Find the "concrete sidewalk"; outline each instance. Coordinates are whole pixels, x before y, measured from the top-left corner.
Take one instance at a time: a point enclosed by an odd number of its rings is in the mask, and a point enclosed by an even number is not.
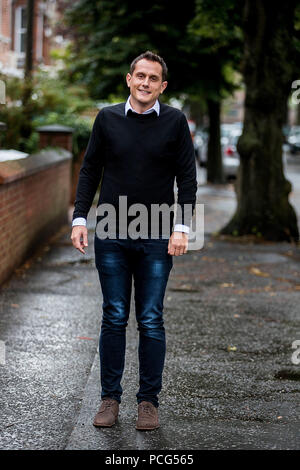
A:
[[[91,423],[100,402],[98,342],[102,302],[97,273],[94,266],[93,243],[93,211],[89,219],[89,247],[84,257],[71,247],[69,227],[64,230],[21,268],[1,290],[0,339],[6,343],[6,364],[0,367],[1,400],[0,449],[100,449],[104,450],[141,449],[299,449],[299,394],[300,366],[292,363],[292,342],[300,339],[299,316],[299,265],[300,261],[299,248],[286,243],[255,244],[251,243],[232,243],[211,237],[210,233],[220,228],[234,210],[235,200],[231,185],[216,190],[207,186],[200,187],[199,196],[204,203],[206,235],[204,248],[175,259],[165,299],[165,323],[167,338],[167,350],[163,389],[160,396],[160,429],[149,433],[135,431],[136,407],[135,395],[138,389],[136,320],[132,309],[128,327],[126,365],[123,382],[124,391],[118,424],[110,429],[95,429]]]

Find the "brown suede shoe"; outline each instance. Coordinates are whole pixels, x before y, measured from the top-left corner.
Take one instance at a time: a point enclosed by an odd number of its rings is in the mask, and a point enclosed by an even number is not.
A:
[[[119,409],[119,404],[115,399],[109,398],[104,398],[102,401],[100,408],[94,419],[93,424],[94,426],[101,427],[109,427],[113,426],[116,422],[118,417]]]
[[[143,401],[138,405],[138,418],[136,422],[136,429],[139,430],[153,430],[159,427],[158,412],[158,410],[151,402]]]

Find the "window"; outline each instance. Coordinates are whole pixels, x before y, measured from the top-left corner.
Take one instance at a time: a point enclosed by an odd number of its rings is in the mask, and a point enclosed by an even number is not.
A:
[[[25,52],[26,30],[26,8],[23,6],[21,6],[16,9],[15,14],[15,49],[17,53],[24,54]]]

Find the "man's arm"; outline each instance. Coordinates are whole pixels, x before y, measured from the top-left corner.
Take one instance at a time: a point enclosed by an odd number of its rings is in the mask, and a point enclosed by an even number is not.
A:
[[[194,148],[188,124],[183,113],[180,118],[178,137],[177,157],[175,162],[176,180],[178,188],[177,211],[174,230],[170,238],[168,250],[169,254],[177,256],[187,252],[188,242],[188,232],[192,217],[196,201],[197,182],[196,175],[196,165]]]
[[[74,247],[84,254],[85,254],[84,247],[88,245],[88,240],[86,224],[86,219],[94,198],[101,179],[104,164],[103,151],[104,146],[103,143],[104,138],[103,129],[103,111],[100,111],[96,117],[80,171],[75,200],[75,206],[73,214],[72,229],[71,239]]]

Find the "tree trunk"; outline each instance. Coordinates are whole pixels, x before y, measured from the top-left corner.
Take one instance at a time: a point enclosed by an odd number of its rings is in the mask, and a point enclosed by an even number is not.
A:
[[[195,121],[197,127],[202,127],[204,124],[205,106],[205,102],[202,101],[204,100],[197,99],[190,99],[188,102],[190,113],[190,115],[191,119]]]
[[[298,125],[299,127],[300,123],[300,104],[298,104],[296,110],[296,125]]]
[[[244,15],[245,48],[244,57],[244,77],[246,86],[245,115],[243,133],[238,142],[238,151],[240,155],[240,163],[239,174],[236,186],[237,194],[237,210],[230,222],[222,229],[221,233],[238,235],[255,234],[267,240],[280,241],[297,241],[299,235],[296,214],[288,199],[291,188],[290,182],[285,179],[282,162],[283,127],[286,105],[291,88],[293,70],[292,49],[293,21],[295,5],[293,1],[283,3],[264,0],[246,0]]]
[[[33,72],[33,28],[34,18],[35,0],[27,0],[26,9],[26,45],[24,75],[23,94],[22,98],[23,114],[23,122],[20,130],[21,136],[21,149],[26,151],[26,141],[30,136],[32,132],[32,105],[31,98],[33,87],[33,82],[32,78]]]
[[[223,177],[222,154],[221,150],[220,121],[220,111],[221,109],[220,102],[209,99],[207,99],[207,104],[209,119],[209,135],[207,153],[207,182],[214,183],[223,183],[224,181]]]
[[[35,0],[27,0],[26,15],[27,24],[26,25],[26,48],[25,63],[25,67],[24,76],[25,80],[32,77],[33,65],[33,28],[34,16]]]

